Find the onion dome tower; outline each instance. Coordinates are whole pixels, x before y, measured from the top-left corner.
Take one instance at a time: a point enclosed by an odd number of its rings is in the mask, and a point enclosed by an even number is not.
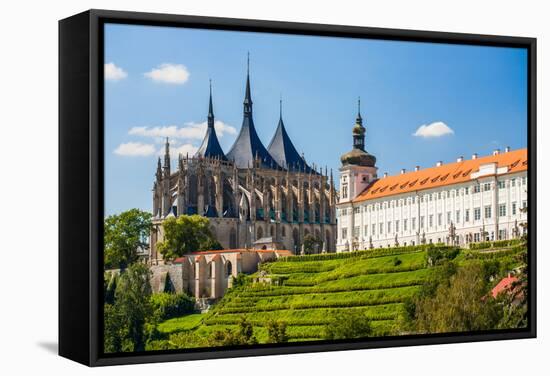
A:
[[[268,147],[269,152],[275,161],[282,167],[291,171],[300,171],[308,173],[311,172],[318,173],[311,169],[300,155],[296,149],[286,131],[282,117],[282,98],[280,101],[280,115],[279,122],[274,135]]]
[[[352,130],[353,138],[353,149],[349,152],[341,156],[341,161],[343,165],[356,165],[361,166],[374,167],[376,163],[376,157],[365,151],[365,136],[366,130],[363,124],[363,120],[360,113],[360,98],[358,101],[358,112],[355,125]]]
[[[346,153],[341,156],[342,167],[340,169],[340,202],[347,202],[352,200],[356,197],[372,182],[377,179],[376,157],[365,150],[365,136],[366,130],[363,124],[363,120],[360,113],[360,99],[358,99],[358,112],[355,124],[352,130],[353,140],[353,146],[352,150]]]
[[[249,70],[249,58],[247,61],[247,74],[245,98],[243,104],[243,122],[238,136],[233,145],[227,154],[228,159],[234,161],[237,168],[246,168],[254,166],[265,168],[281,168],[275,160],[274,160],[260,140],[256,132],[253,120],[252,104],[253,104],[251,96]],[[259,164],[255,164],[256,160]]]
[[[214,125],[215,121],[214,117],[212,99],[212,85],[210,80],[209,112],[208,110],[207,125],[207,130],[204,138],[201,145],[195,155],[195,157],[212,158],[226,161],[227,159],[219,143],[215,129]]]

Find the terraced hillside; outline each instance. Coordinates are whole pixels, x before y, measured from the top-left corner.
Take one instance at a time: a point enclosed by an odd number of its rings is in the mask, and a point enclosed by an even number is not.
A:
[[[422,285],[434,274],[438,267],[430,267],[428,247],[403,247],[398,248],[370,250],[351,253],[289,257],[261,265],[258,273],[249,277],[245,283],[231,289],[207,314],[198,314],[169,320],[159,325],[158,330],[166,335],[180,332],[193,333],[200,337],[206,337],[214,331],[227,328],[235,328],[243,316],[254,325],[254,333],[259,342],[266,342],[267,336],[266,323],[270,320],[284,321],[287,325],[287,334],[290,341],[302,341],[323,339],[325,325],[345,311],[355,310],[370,319],[375,336],[399,333],[399,317],[404,308],[404,302],[418,292]],[[516,254],[525,250],[518,247],[509,247],[490,252],[461,250],[441,245],[442,255],[450,254],[460,263],[466,263],[472,260],[498,258],[507,262],[506,267],[513,267]]]

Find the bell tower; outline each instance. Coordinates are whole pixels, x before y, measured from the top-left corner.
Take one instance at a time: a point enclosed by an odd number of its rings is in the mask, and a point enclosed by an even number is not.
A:
[[[360,111],[360,97],[358,100],[358,111],[355,124],[352,130],[353,142],[353,147],[351,151],[341,156],[342,167],[340,169],[340,194],[339,203],[343,203],[351,201],[355,198],[373,181],[377,178],[376,157],[365,151],[365,139],[366,129],[363,125],[363,120]]]

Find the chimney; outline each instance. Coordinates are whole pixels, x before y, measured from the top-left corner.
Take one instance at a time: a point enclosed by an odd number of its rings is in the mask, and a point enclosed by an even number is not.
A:
[[[459,156],[461,157],[458,157],[456,161],[459,162],[463,162],[464,159],[463,156]]]
[[[420,166],[417,165],[417,167],[416,165],[414,171],[416,172],[420,170]]]
[[[500,149],[495,149],[493,152],[493,156],[499,155],[500,153]]]
[[[407,169],[402,168],[404,169],[401,169],[401,174],[405,174],[406,170]]]
[[[442,161],[439,161],[436,163],[436,167],[438,167],[442,166],[443,162],[442,164]]]
[[[509,151],[511,150],[509,146],[508,145],[505,149],[505,153],[511,152]]]
[[[478,157],[477,153],[474,153],[472,156],[472,160],[478,159],[476,158]]]
[[[386,172],[384,172],[383,176],[385,179],[388,175],[388,173]]]

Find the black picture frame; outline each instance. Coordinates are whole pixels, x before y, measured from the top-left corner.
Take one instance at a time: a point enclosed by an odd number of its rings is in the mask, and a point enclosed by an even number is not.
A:
[[[536,147],[536,39],[532,38],[344,26],[146,13],[99,10],[90,10],[59,21],[59,355],[89,366],[220,358],[390,347],[528,338],[536,337]],[[528,328],[515,330],[404,336],[340,341],[320,341],[315,343],[266,345],[212,349],[165,351],[125,354],[102,354],[102,283],[103,150],[103,24],[115,23],[277,33],[282,34],[329,36],[391,40],[525,48],[528,52],[528,170],[529,232],[528,236],[529,316]]]

